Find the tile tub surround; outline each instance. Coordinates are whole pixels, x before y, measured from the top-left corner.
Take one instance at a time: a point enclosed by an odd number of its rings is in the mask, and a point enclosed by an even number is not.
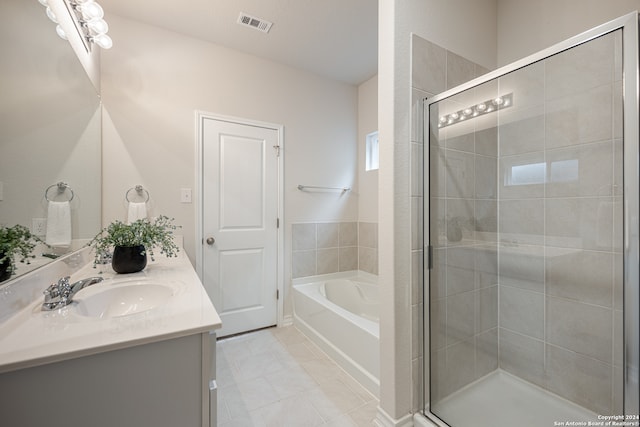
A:
[[[357,222],[317,222],[312,223],[292,223],[292,278],[296,278],[354,270],[360,270],[373,274],[377,274],[378,268],[377,249],[378,245],[377,230],[377,223]]]
[[[370,427],[375,416],[378,401],[359,384],[338,367],[332,360],[293,326],[272,328],[217,341],[218,427],[245,427],[320,426]]]

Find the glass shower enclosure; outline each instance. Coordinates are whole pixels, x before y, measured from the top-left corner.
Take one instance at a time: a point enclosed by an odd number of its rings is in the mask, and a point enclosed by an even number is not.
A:
[[[456,427],[539,427],[613,421],[638,425],[638,18],[635,13],[603,25],[518,62],[425,101],[425,190],[425,245],[425,394],[424,414],[436,425]]]

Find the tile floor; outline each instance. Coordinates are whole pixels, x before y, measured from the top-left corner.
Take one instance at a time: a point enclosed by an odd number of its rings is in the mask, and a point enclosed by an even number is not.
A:
[[[272,328],[217,341],[218,427],[304,427],[319,426],[348,427],[371,426],[376,413],[377,399],[333,362],[330,358],[293,326]]]

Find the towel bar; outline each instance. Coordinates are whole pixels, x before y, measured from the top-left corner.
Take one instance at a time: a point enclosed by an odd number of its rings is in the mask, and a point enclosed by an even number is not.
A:
[[[349,187],[335,187],[319,186],[299,185],[298,184],[297,188],[302,191],[305,191],[306,189],[310,189],[331,190],[338,190],[342,192],[350,191],[352,189]]]
[[[61,181],[48,187],[47,188],[44,193],[45,199],[49,202],[53,200],[49,198],[48,194],[49,190],[55,187],[57,187],[57,194],[61,194],[65,192],[67,190],[70,192],[71,196],[68,201],[68,202],[72,201],[75,195],[73,191],[69,186],[67,183]]]
[[[137,194],[141,196],[145,193],[146,193],[146,198],[144,201],[144,203],[148,202],[150,198],[150,196],[149,192],[140,185],[136,185],[136,186],[131,188],[125,193],[125,197],[126,201],[130,203],[132,202],[129,198],[129,193],[133,190],[135,190]]]

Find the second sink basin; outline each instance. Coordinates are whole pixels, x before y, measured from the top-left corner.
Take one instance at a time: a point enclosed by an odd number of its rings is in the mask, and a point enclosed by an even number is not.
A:
[[[164,284],[145,281],[133,281],[106,287],[101,287],[85,297],[80,292],[76,301],[76,309],[78,314],[88,317],[103,318],[124,316],[138,313],[153,309],[164,304],[173,296],[174,292],[173,288]]]

